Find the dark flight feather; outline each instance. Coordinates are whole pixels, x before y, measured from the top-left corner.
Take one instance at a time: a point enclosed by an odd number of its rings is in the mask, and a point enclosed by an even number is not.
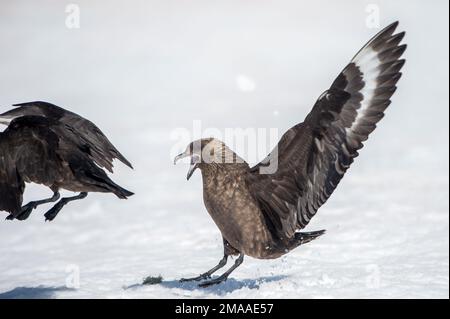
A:
[[[390,99],[396,88],[396,84],[401,76],[400,71],[406,61],[401,58],[407,45],[400,45],[405,33],[394,34],[398,24],[397,21],[380,32],[362,48],[338,76],[329,89],[321,95],[303,123],[297,125],[284,134],[274,151],[263,161],[251,169],[247,180],[254,197],[259,203],[264,216],[276,235],[281,239],[291,238],[297,230],[304,228],[322,205],[327,201],[358,154],[358,150],[362,148],[369,135],[376,127],[377,122],[383,117],[383,113],[390,103]],[[261,169],[278,160],[278,168],[274,174],[261,174]]]
[[[74,113],[57,106],[50,103],[39,101],[15,104],[17,108],[1,114],[0,117],[32,115],[43,116],[60,122],[67,130],[72,132],[71,137],[76,145],[81,148],[101,167],[105,168],[112,173],[113,169],[113,160],[118,159],[126,165],[132,168],[131,164],[114,146],[97,126],[90,121]]]

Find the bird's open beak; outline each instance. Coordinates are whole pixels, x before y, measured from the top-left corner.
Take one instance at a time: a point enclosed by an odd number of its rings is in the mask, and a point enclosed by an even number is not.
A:
[[[189,153],[184,153],[177,155],[174,160],[174,164],[175,164],[180,160],[187,157],[191,157],[190,166],[189,170],[187,174],[187,180],[189,180],[195,171],[198,167],[199,161],[199,159],[197,155],[192,155]]]

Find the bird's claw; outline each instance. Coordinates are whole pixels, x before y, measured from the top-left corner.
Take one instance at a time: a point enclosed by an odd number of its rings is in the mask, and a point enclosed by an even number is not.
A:
[[[211,286],[219,284],[226,281],[227,279],[226,277],[224,278],[219,277],[217,278],[200,283],[198,286],[202,288],[206,288]]]
[[[33,210],[38,206],[36,205],[27,205],[23,207],[20,213],[16,218],[17,219],[22,221],[27,219],[30,215]]]
[[[208,274],[203,274],[197,277],[191,278],[182,278],[178,281],[182,282],[197,281],[198,281],[206,279],[210,279],[212,277]]]
[[[192,278],[183,278],[178,281],[180,282],[199,281],[207,279],[209,279],[211,280],[208,280],[198,284],[199,287],[204,288],[209,287],[213,285],[219,284],[227,280],[227,277],[220,277],[213,279],[212,280],[210,274],[203,274],[199,276]]]
[[[47,212],[44,214],[45,220],[45,222],[54,220],[55,216],[56,217],[60,210],[59,209],[57,210],[53,208],[51,209]]]
[[[65,205],[65,202],[62,201],[58,203],[48,211],[44,214],[45,220],[46,222],[54,220],[54,219]]]
[[[50,211],[48,212],[44,215],[45,219],[45,222],[51,221],[55,218],[57,214],[51,213]]]
[[[27,219],[30,215],[33,210],[37,208],[37,205],[32,202],[31,202],[26,205],[22,207],[20,212],[16,215],[11,214],[6,217],[6,220],[12,220],[16,219],[22,221]]]

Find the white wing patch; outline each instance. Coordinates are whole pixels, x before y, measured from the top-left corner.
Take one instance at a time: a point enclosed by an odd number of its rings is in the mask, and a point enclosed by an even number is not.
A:
[[[362,72],[363,80],[365,84],[360,92],[363,96],[363,100],[361,102],[361,107],[357,111],[357,115],[353,123],[350,128],[346,128],[347,134],[352,134],[357,126],[361,123],[361,119],[365,116],[365,111],[369,109],[372,104],[373,99],[375,94],[375,91],[379,86],[377,79],[381,74],[379,67],[382,63],[378,56],[378,53],[369,46],[360,51],[356,57],[352,61],[360,70]]]

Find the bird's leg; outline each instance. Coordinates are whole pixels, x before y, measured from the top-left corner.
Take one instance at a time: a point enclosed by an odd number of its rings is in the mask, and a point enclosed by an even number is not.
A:
[[[190,278],[184,278],[180,279],[180,282],[193,281],[199,281],[205,279],[209,279],[213,273],[222,268],[226,265],[228,257],[228,255],[224,255],[224,256],[216,266],[204,273],[196,277]]]
[[[244,255],[242,254],[240,254],[240,255],[233,266],[230,269],[220,276],[214,279],[213,279],[200,283],[199,286],[204,288],[205,287],[209,287],[209,286],[221,283],[227,280],[229,275],[238,267],[241,265],[244,259]]]
[[[87,197],[88,193],[87,192],[83,192],[79,194],[79,195],[71,197],[63,198],[53,207],[44,215],[46,219],[46,221],[52,221],[64,206],[68,203],[72,201],[83,199]]]
[[[60,196],[59,192],[54,192],[53,196],[50,198],[42,200],[36,201],[32,201],[22,207],[20,212],[16,215],[11,214],[6,218],[9,220],[17,219],[22,221],[27,219],[30,215],[32,211],[38,207],[40,205],[41,205],[52,202],[56,202],[60,197]]]

